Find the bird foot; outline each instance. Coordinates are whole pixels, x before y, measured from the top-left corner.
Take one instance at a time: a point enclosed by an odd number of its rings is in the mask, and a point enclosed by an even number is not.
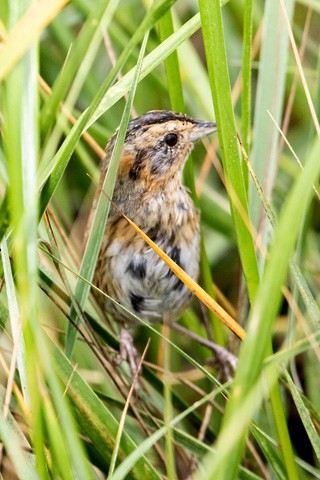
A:
[[[234,377],[234,373],[236,369],[238,360],[236,356],[226,349],[216,344],[215,344],[214,350],[215,354],[215,358],[208,361],[209,364],[216,368],[219,372],[221,377],[229,381]]]
[[[120,352],[117,359],[117,364],[121,364],[125,360],[129,365],[131,374],[133,380],[137,375],[140,363],[140,357],[134,345],[133,338],[130,332],[126,328],[121,328],[120,337]],[[137,391],[138,383],[136,380],[136,385],[135,387]]]

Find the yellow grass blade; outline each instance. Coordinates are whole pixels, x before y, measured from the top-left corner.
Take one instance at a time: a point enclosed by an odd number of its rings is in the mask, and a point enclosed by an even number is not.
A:
[[[191,290],[194,295],[218,317],[239,339],[243,340],[245,337],[245,332],[241,326],[211,297],[196,282],[160,248],[131,220],[121,212],[122,215],[134,229],[146,242],[163,260],[182,282]]]

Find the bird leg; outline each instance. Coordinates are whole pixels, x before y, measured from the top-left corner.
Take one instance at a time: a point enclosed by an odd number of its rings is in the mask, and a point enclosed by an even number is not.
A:
[[[224,377],[228,380],[232,379],[237,366],[238,358],[225,348],[221,346],[216,344],[212,341],[204,338],[200,336],[193,332],[191,332],[179,324],[175,322],[171,325],[175,330],[179,331],[185,334],[196,341],[200,344],[208,348],[215,353],[215,359],[207,362],[216,368],[218,368]]]

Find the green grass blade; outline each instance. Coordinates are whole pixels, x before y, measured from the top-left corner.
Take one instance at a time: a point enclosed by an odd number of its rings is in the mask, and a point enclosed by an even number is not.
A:
[[[319,156],[320,152],[320,143],[317,139],[305,164],[305,168],[297,179],[286,200],[279,220],[266,269],[265,275],[250,316],[248,335],[241,348],[239,362],[233,393],[228,404],[222,433],[226,429],[238,428],[239,409],[244,400],[251,394],[261,372],[264,358],[269,345],[273,322],[277,314],[281,297],[281,288],[288,272],[289,261],[292,254],[302,218],[311,201],[313,190],[313,184],[320,172]],[[239,441],[236,445],[229,445],[227,449],[219,440],[218,445],[217,459],[210,468],[211,478],[217,478],[213,475],[222,475],[222,478],[234,478],[238,463],[244,443]],[[227,451],[230,447],[234,454],[229,458]],[[291,478],[298,478],[293,470]],[[244,437],[247,431],[244,427],[242,434]],[[223,434],[221,433],[220,438],[222,443]],[[286,235],[289,230],[291,235]]]
[[[277,480],[287,480],[287,476],[286,471],[284,465],[275,445],[271,442],[270,438],[266,438],[266,436],[261,433],[259,429],[254,426],[251,429],[251,430],[255,439],[257,442],[269,464],[274,472],[276,476]]]
[[[310,351],[315,343],[319,342],[320,338],[320,332],[318,331],[311,335],[306,338],[299,340],[289,347],[285,347],[271,356],[266,359],[265,364],[266,366],[271,364],[287,363],[289,359],[294,357],[302,353]]]
[[[210,2],[206,0],[200,0],[199,4],[203,30],[203,34],[214,106],[215,110],[220,146],[233,219],[237,238],[237,242],[243,270],[246,279],[249,296],[253,302],[259,283],[259,277],[257,263],[251,229],[246,223],[249,217],[246,193],[236,132],[231,96],[223,32],[220,2],[216,0]]]
[[[179,47],[178,55],[180,66],[181,76],[183,80],[183,88],[187,110],[195,118],[201,118],[214,119],[214,113],[212,104],[209,100],[211,99],[211,92],[207,72],[205,67],[199,56],[196,48],[191,39],[186,39]],[[179,19],[175,11],[172,11],[175,29],[180,30],[182,22]],[[191,64],[193,68],[189,68]]]
[[[183,97],[182,85],[180,76],[178,56],[176,49],[165,60],[166,77],[168,85],[168,90],[170,98],[171,107],[173,111],[183,112],[185,108]],[[174,33],[173,23],[171,11],[168,10],[162,17],[159,22],[160,26],[160,38],[162,42],[169,37]]]
[[[224,205],[224,197],[221,203],[218,196],[216,200],[208,191],[203,192],[199,198],[199,206],[203,223],[207,226],[211,226],[214,230],[220,233],[227,238],[230,242],[234,243],[235,237],[231,215],[229,211],[229,204]]]
[[[84,128],[91,114],[91,109],[89,108],[82,114],[76,123],[51,162],[50,167],[40,178],[40,184],[42,187],[40,205],[40,212],[39,217],[41,218],[45,211],[60,182],[73,152],[80,138]]]
[[[61,448],[64,442],[61,431],[57,422],[55,412],[51,403],[45,397],[44,401],[43,408],[46,427],[51,446],[52,458],[52,462],[53,476],[59,479],[59,475],[66,480],[70,480],[74,479],[71,461],[67,451]]]
[[[277,381],[272,382],[272,376],[268,370],[266,376],[269,384],[270,392],[270,399],[272,407],[273,416],[275,421],[277,431],[279,439],[279,444],[281,445],[282,455],[286,470],[287,478],[294,480],[299,480],[296,462],[294,456],[293,447],[288,428],[286,415],[283,406],[283,400],[281,395],[280,386]]]

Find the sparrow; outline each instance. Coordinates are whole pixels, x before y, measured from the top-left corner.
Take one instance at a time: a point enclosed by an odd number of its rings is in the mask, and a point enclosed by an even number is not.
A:
[[[124,344],[129,337],[128,328],[138,322],[137,317],[149,323],[162,322],[165,313],[169,314],[172,321],[178,318],[191,300],[192,293],[175,275],[165,263],[130,225],[122,214],[128,217],[156,243],[174,261],[189,275],[197,281],[199,273],[200,239],[200,218],[199,213],[182,182],[183,167],[196,141],[216,131],[216,124],[209,121],[196,120],[184,114],[163,110],[154,110],[134,119],[129,122],[119,164],[109,216],[92,283],[108,295],[106,296],[96,291],[95,296],[102,309],[109,314],[123,327],[121,331],[121,340]],[[106,175],[117,133],[116,132],[106,147],[106,155],[101,168],[101,179]]]

